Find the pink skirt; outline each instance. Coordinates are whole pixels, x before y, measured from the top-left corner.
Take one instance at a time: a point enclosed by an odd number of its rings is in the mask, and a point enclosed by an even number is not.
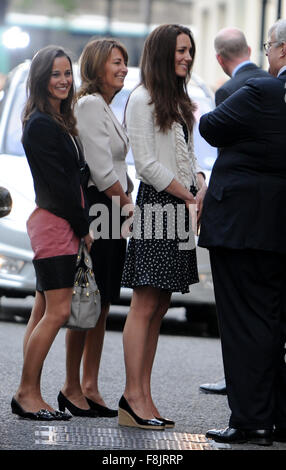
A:
[[[30,216],[27,222],[27,229],[34,255],[33,262],[35,268],[37,281],[36,289],[41,291],[71,287],[73,286],[76,267],[76,259],[80,240],[74,232],[68,221],[51,213],[44,209],[37,207]]]

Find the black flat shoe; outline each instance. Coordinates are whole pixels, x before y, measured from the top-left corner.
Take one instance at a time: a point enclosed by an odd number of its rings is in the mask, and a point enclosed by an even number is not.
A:
[[[166,428],[173,428],[175,426],[175,422],[172,420],[165,418],[160,417],[156,417],[156,419],[160,420],[164,423]]]
[[[119,418],[117,423],[122,426],[127,426],[136,427],[144,429],[165,430],[165,425],[163,421],[156,418],[152,419],[144,419],[135,414],[129,405],[127,401],[123,395],[119,402],[119,407],[118,414]]]
[[[114,410],[99,404],[90,399],[86,397],[85,397],[91,409],[97,411],[99,417],[114,417],[118,416],[118,410]]]
[[[14,397],[13,396],[11,403],[11,405],[12,413],[17,415],[24,419],[36,420],[41,421],[49,421],[54,420],[54,417],[51,412],[45,409],[42,409],[36,412],[28,412],[23,409],[20,404],[16,401]]]
[[[68,409],[73,416],[86,417],[94,417],[92,418],[98,417],[98,413],[94,410],[90,409],[82,409],[76,406],[71,402],[63,395],[61,391],[60,391],[57,398],[59,406],[59,411],[64,412],[66,407]]]
[[[244,431],[246,435],[247,441],[257,445],[270,446],[273,444],[273,432],[272,430],[264,429],[258,430],[260,429],[256,430],[246,430]]]
[[[213,394],[226,395],[227,391],[226,390],[226,384],[225,379],[222,379],[222,380],[215,383],[207,383],[200,385],[199,390],[207,394]]]
[[[244,430],[232,428],[229,427],[223,430],[210,430],[206,433],[206,437],[222,443],[241,443],[250,442],[254,444],[266,446],[272,445],[273,441],[273,435],[272,430]]]
[[[72,415],[59,410],[55,410],[50,412],[54,418],[54,420],[58,420],[67,421],[71,419],[72,417]]]
[[[273,440],[279,442],[286,442],[286,428],[275,428],[275,429],[273,433]]]
[[[244,431],[241,430],[228,427],[229,428],[227,428],[223,430],[218,430],[214,429],[207,431],[206,436],[207,438],[211,438],[217,442],[228,443],[243,443],[247,442],[246,436]]]

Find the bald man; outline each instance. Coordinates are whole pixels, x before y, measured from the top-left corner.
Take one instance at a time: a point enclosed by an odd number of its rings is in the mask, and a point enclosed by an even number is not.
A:
[[[250,60],[251,54],[251,49],[248,45],[244,34],[239,28],[223,28],[215,37],[214,45],[216,53],[216,57],[222,69],[231,78],[215,92],[215,102],[217,106],[239,89],[246,84],[247,79],[269,76],[268,72],[261,69]],[[211,383],[205,383],[200,386],[200,390],[205,393],[226,395],[226,384],[224,378],[217,382]]]
[[[269,74],[261,69],[250,60],[251,54],[251,48],[248,46],[246,38],[243,32],[237,28],[224,28],[219,32],[215,38],[214,44],[216,53],[216,57],[222,69],[231,78],[217,90],[215,95],[216,105],[218,105],[244,85],[248,79],[269,76]]]

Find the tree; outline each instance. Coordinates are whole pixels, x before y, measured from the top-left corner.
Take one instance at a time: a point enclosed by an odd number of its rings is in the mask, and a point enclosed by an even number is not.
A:
[[[61,6],[62,6],[65,11],[68,12],[75,10],[76,6],[76,0],[50,0],[51,2],[56,3]],[[27,7],[32,6],[32,3],[35,1],[33,0],[22,0],[22,6]],[[3,1],[7,1],[5,0],[0,0]]]
[[[64,9],[64,10],[68,12],[74,10],[76,7],[76,1],[74,0],[52,0],[56,3],[61,4]]]

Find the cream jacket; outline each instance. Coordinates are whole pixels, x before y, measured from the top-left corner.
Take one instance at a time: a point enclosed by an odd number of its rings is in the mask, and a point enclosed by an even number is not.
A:
[[[90,169],[91,175],[88,186],[95,185],[99,191],[103,191],[107,189],[119,180],[124,192],[133,190],[133,184],[127,174],[127,166],[125,160],[129,147],[129,141],[125,131],[108,105],[100,94],[94,93],[95,94],[85,96],[79,99],[75,107],[75,115],[77,119],[77,125],[80,139],[82,143],[85,157]]]
[[[193,147],[193,136],[189,134],[188,145],[185,140],[182,126],[178,123],[174,123],[171,129],[165,133],[161,132],[155,124],[154,119],[154,105],[149,105],[150,99],[150,95],[144,86],[141,85],[132,92],[126,110],[126,124],[129,137],[134,158],[137,178],[149,185],[151,185],[159,192],[165,189],[171,182],[174,178],[189,189],[192,183],[197,187],[196,175],[198,170]]]

